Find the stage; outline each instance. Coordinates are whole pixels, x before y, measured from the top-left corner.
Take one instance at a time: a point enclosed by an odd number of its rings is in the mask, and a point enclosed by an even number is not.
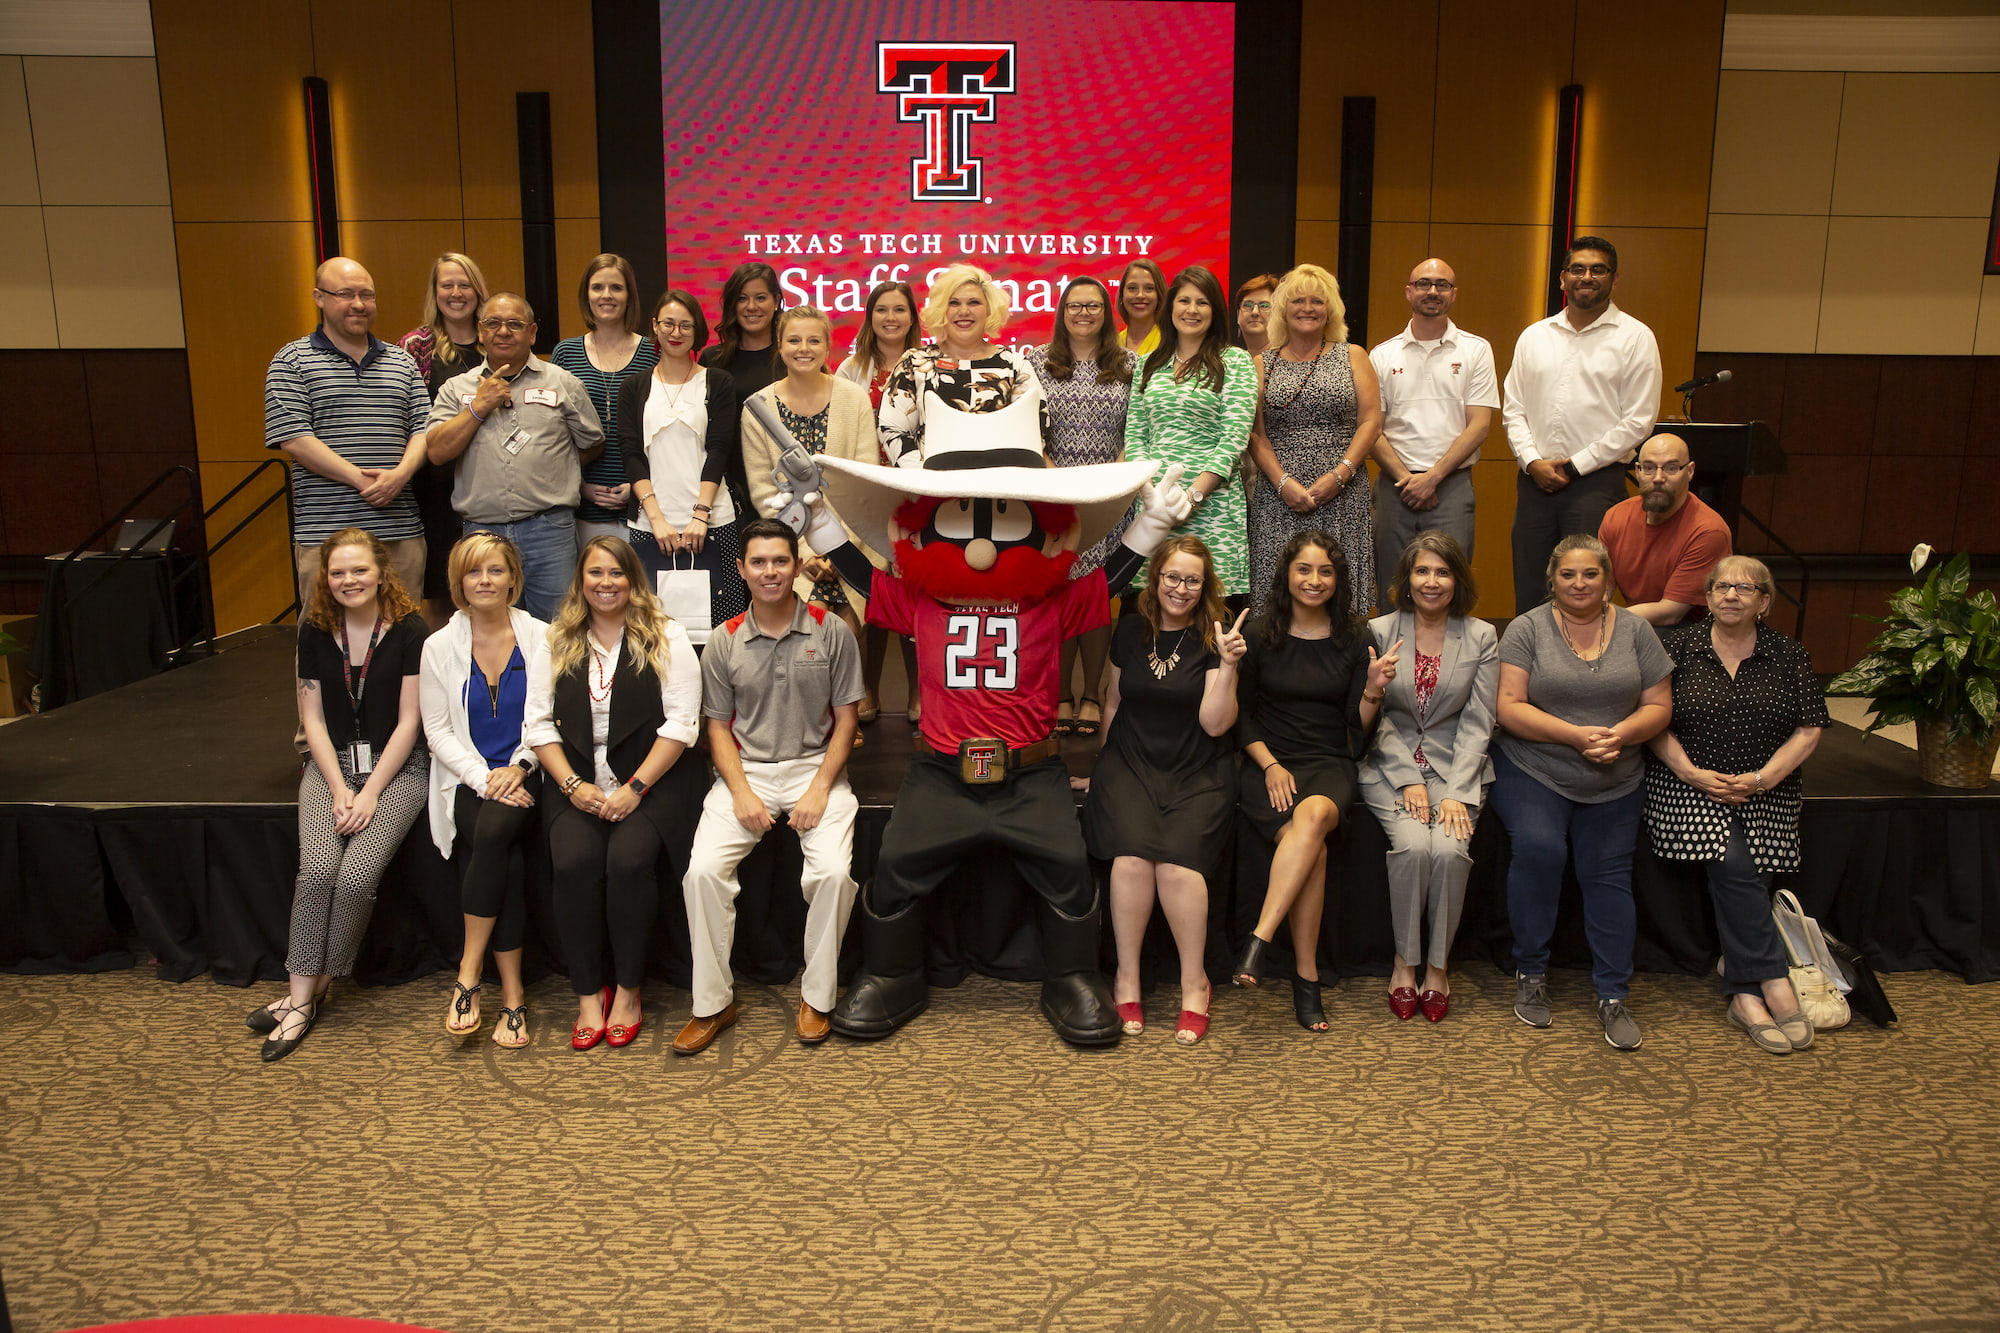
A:
[[[231,635],[219,656],[0,729],[0,969],[15,972],[104,971],[150,960],[165,981],[208,976],[232,986],[281,977],[296,850],[292,630],[273,626]],[[1977,983],[2000,978],[2000,788],[1960,794],[1919,782],[1913,752],[1837,722],[1805,769],[1804,865],[1791,884],[1809,910],[1884,971],[1938,968]],[[402,983],[455,965],[461,937],[455,878],[420,819],[386,877],[356,975],[364,984]],[[1035,980],[1041,969],[1030,901],[1006,866],[968,865],[932,910],[931,981],[952,986],[972,971],[1009,980]],[[1320,954],[1335,975],[1386,975],[1391,955],[1382,833],[1363,809],[1337,839]],[[745,865],[735,962],[744,979],[778,985],[797,973],[804,908],[796,892],[796,844],[779,831]],[[1716,937],[1699,873],[1640,850],[1636,872],[1640,970],[1698,972],[1713,964]],[[865,880],[912,748],[908,723],[888,714],[868,728],[849,775],[864,810],[856,832],[855,874]],[[1455,957],[1506,966],[1505,836],[1489,813],[1475,834],[1473,879]],[[1219,976],[1254,919],[1269,855],[1253,836],[1226,850],[1211,898],[1209,964]],[[655,973],[679,987],[688,984],[687,930],[676,884],[665,885],[652,956]],[[528,966],[535,977],[561,966],[546,869],[530,869]],[[1586,958],[1573,901],[1556,942],[1559,967]],[[1072,773],[1087,775],[1096,741],[1076,738],[1064,746]],[[1147,959],[1165,964],[1171,948],[1156,918]],[[842,972],[855,962],[851,931]]]

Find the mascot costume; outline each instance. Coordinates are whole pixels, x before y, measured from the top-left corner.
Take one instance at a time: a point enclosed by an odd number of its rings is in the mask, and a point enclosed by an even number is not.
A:
[[[867,598],[868,622],[905,636],[915,645],[922,712],[918,745],[882,839],[874,875],[862,897],[864,965],[831,1015],[833,1030],[855,1040],[884,1038],[928,1007],[924,900],[960,866],[980,857],[1008,857],[1036,896],[1045,973],[1040,1008],[1060,1037],[1078,1046],[1114,1045],[1122,1032],[1109,987],[1099,969],[1100,907],[1068,779],[1054,736],[1062,643],[1108,622],[1109,589],[1124,586],[1191,507],[1175,466],[1153,486],[1153,462],[1142,460],[1059,469],[1048,466],[1039,431],[1038,390],[993,413],[965,414],[927,393],[923,449],[889,467],[805,454],[768,409],[758,416],[781,449],[774,509]],[[1102,569],[1071,579],[1077,551],[1102,538],[1129,509],[1137,492],[1143,507]],[[894,572],[877,570],[857,542],[891,562]]]

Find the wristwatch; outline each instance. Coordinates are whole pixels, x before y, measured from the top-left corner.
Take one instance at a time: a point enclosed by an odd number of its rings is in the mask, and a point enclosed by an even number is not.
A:
[[[637,795],[644,796],[648,790],[648,785],[635,775],[626,783]]]

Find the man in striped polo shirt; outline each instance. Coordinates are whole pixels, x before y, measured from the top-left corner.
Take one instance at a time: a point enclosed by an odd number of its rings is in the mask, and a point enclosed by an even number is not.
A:
[[[313,298],[321,322],[314,332],[279,349],[266,372],[266,447],[283,451],[294,462],[292,534],[301,608],[307,605],[312,582],[319,577],[317,547],[327,537],[347,527],[360,527],[382,540],[406,589],[421,596],[426,548],[414,495],[406,487],[425,459],[424,420],[430,407],[423,380],[410,354],[371,335],[378,300],[371,275],[354,260],[337,256],[322,263],[315,272]]]

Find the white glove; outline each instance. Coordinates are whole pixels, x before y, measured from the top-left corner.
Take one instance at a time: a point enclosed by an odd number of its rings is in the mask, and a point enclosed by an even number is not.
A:
[[[799,532],[800,539],[814,552],[823,555],[850,542],[838,516],[825,503],[823,495],[815,490],[800,496],[806,512],[805,524]],[[791,504],[794,498],[790,492],[783,492],[774,497],[771,503],[774,512],[782,510]]]
[[[1121,539],[1123,545],[1148,559],[1175,528],[1185,521],[1194,509],[1191,494],[1179,483],[1185,467],[1180,464],[1170,464],[1156,486],[1151,480],[1141,487],[1141,508]]]

